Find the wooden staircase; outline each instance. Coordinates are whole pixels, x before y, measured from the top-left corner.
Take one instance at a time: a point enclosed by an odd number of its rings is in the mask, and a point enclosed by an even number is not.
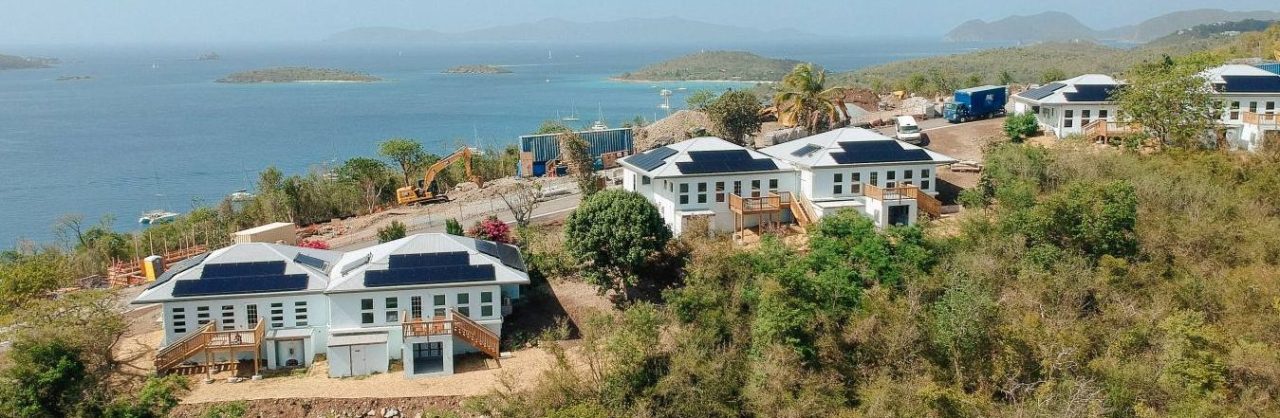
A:
[[[203,371],[207,373],[213,371],[218,365],[212,363],[212,353],[225,351],[232,360],[236,352],[249,351],[254,352],[254,374],[257,374],[260,361],[261,345],[265,338],[266,325],[265,321],[259,321],[252,329],[242,330],[218,330],[216,322],[209,323],[157,352],[154,363],[157,374],[164,375],[174,371],[184,374]],[[205,353],[205,364],[183,366],[184,362],[200,353]],[[238,367],[238,362],[233,362],[233,369]]]
[[[812,207],[806,198],[799,194],[794,194],[790,200],[789,207],[797,223],[800,227],[805,228],[815,222],[816,214],[812,213]]]
[[[209,323],[189,334],[176,342],[165,347],[157,352],[154,362],[156,372],[162,375],[178,366],[196,354],[204,351],[208,345],[215,323]]]
[[[496,361],[500,359],[500,340],[498,336],[483,325],[478,323],[455,309],[450,309],[444,317],[439,316],[432,318],[413,318],[406,312],[402,312],[402,331],[404,337],[430,336],[437,335],[452,335],[473,346]]]

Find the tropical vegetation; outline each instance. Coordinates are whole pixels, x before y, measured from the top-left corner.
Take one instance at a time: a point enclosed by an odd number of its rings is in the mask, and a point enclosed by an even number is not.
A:
[[[731,90],[719,95],[704,109],[712,122],[715,134],[726,140],[745,146],[747,137],[759,131],[763,122],[760,115],[763,109],[760,99],[751,91]]]
[[[785,76],[773,98],[773,108],[780,122],[788,126],[803,126],[811,133],[821,132],[849,119],[844,103],[845,87],[831,87],[827,82],[827,74],[825,70],[811,63],[797,64],[792,71]]]

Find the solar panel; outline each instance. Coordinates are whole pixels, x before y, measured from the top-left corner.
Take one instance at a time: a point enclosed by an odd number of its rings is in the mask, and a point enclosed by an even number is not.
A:
[[[283,275],[286,267],[284,261],[264,261],[262,262],[226,263],[210,264],[205,264],[200,278],[236,277],[253,276],[262,276]]]
[[[823,147],[817,145],[811,144],[807,144],[802,147],[792,152],[791,155],[799,157],[807,156],[817,151],[822,149]]]
[[[467,251],[455,251],[451,252],[426,253],[418,254],[394,254],[389,256],[389,269],[401,269],[421,267],[449,266],[460,265],[468,265],[470,262],[470,257]]]
[[[345,275],[349,273],[355,269],[360,267],[366,264],[371,260],[372,254],[366,254],[365,256],[343,267],[341,271],[341,275]]]
[[[677,153],[675,149],[664,146],[625,158],[622,160],[644,171],[651,171],[665,164],[665,159]]]
[[[1098,102],[1109,101],[1111,96],[1118,87],[1117,85],[1075,85],[1076,92],[1072,92],[1064,93],[1064,96],[1068,102]]]
[[[365,271],[364,286],[369,287],[432,284],[496,280],[494,265],[484,264],[486,265],[455,265],[420,267]]]
[[[916,148],[912,149],[906,149],[896,140],[874,140],[872,141],[859,141],[839,142],[843,152],[831,152],[831,157],[839,164],[877,163],[888,162],[931,161],[932,159],[925,150]]]
[[[1058,90],[1066,86],[1066,84],[1054,82],[1055,83],[1050,83],[1043,86],[1020,93],[1017,95],[1022,97],[1034,100],[1040,100],[1051,95]]]
[[[300,252],[295,256],[294,261],[301,264],[313,267],[322,271],[327,271],[328,267],[328,262],[318,258],[307,255]]]
[[[256,293],[305,290],[307,286],[308,274],[295,274],[293,275],[274,275],[204,278],[196,280],[182,280],[175,282],[173,293],[175,297]]]
[[[194,267],[204,261],[210,254],[206,252],[191,258],[175,263],[165,271],[151,284],[146,289],[150,289],[160,285],[170,280],[177,275]]]
[[[498,258],[504,265],[524,272],[526,268],[518,248],[508,244],[504,244],[481,240],[476,240],[475,243],[477,250],[482,253]]]
[[[1280,93],[1280,76],[1222,76],[1226,83],[1223,92],[1238,93]]]
[[[747,150],[737,149],[736,150],[692,151],[688,153],[692,161],[676,163],[678,167],[683,174],[699,174],[716,173],[761,171],[776,170],[777,166],[772,159],[754,159]]]

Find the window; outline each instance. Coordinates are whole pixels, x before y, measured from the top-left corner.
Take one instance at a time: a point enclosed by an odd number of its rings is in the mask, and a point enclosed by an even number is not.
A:
[[[1099,110],[1098,114],[1098,118],[1101,119],[1107,119],[1109,115],[1109,111],[1107,110]]]
[[[185,308],[172,308],[171,313],[172,317],[171,322],[171,327],[173,327],[173,332],[179,334],[186,333]]]
[[[470,314],[469,307],[462,306],[457,308],[458,313],[464,316],[470,317]]]
[[[438,295],[433,295],[433,315],[439,317],[445,316],[447,305],[446,295],[440,294]]]
[[[1074,126],[1074,110],[1067,109],[1069,110],[1064,110],[1064,118],[1063,127],[1070,128]]]
[[[1265,103],[1265,110],[1269,113],[1270,113],[1275,110],[1276,106],[1276,102],[1272,101],[1269,101]]]
[[[1249,107],[1249,112],[1253,113],[1257,113],[1258,107],[1258,102],[1250,102]]]
[[[740,196],[742,196],[742,182],[740,181],[734,181],[733,184],[733,194]]]
[[[420,296],[411,296],[411,317],[416,319],[422,317],[422,300]]]
[[[886,180],[896,180],[896,171],[892,170],[890,170],[886,172]],[[893,186],[888,186],[891,187]]]
[[[280,328],[284,327],[283,307],[283,303],[279,302],[274,302],[276,303],[271,303],[270,318],[271,323],[269,324],[273,328]]]
[[[833,187],[832,192],[836,195],[843,194],[843,173],[835,173],[833,176]]]
[[[396,311],[398,307],[398,297],[386,297],[384,300],[384,314],[385,322],[390,323],[394,323],[399,322],[399,317]]]
[[[751,181],[752,195],[754,197],[759,197],[761,189],[761,181],[757,179]]]
[[[1240,117],[1239,111],[1240,109],[1240,101],[1231,101],[1230,108],[1229,119],[1234,120],[1238,120]]]
[[[234,329],[235,325],[234,305],[223,305],[221,308],[221,324],[225,327],[229,329]]]
[[[688,183],[680,183],[679,188],[679,204],[683,205],[688,204],[689,200],[687,194],[689,191]]]
[[[912,179],[913,177],[914,172],[911,170],[904,170],[903,173],[903,179]]]
[[[929,180],[921,180],[920,184],[920,188],[925,190],[929,189],[931,185],[931,181]]]
[[[1074,126],[1073,119],[1064,119],[1063,126],[1065,128],[1070,128]]]
[[[769,179],[769,191],[772,193],[776,193],[778,190],[778,179],[774,178],[770,178],[772,179]]]
[[[252,327],[256,327],[259,320],[258,313],[257,304],[250,304],[246,306],[246,312],[247,324]]]
[[[718,203],[723,203],[725,200],[725,182],[715,182],[715,201]]]
[[[697,203],[702,204],[707,203],[707,183],[703,182],[699,182],[697,185],[697,189],[698,193],[697,198]]]
[[[920,174],[920,178],[925,179],[929,178],[930,174],[930,173],[929,169],[921,169]]]
[[[873,186],[877,186],[879,185],[878,178],[878,172],[871,172],[870,175],[869,183]]]
[[[295,301],[294,306],[294,326],[299,327],[303,327],[308,325],[308,318],[307,301]]]
[[[1086,120],[1091,118],[1091,110],[1087,109],[1081,111],[1081,117]]]
[[[641,179],[641,184],[644,185],[650,185],[651,183],[651,178],[648,176],[642,176]]]
[[[385,300],[385,309],[394,309],[398,308],[398,298],[394,297],[387,297]]]
[[[855,172],[851,174],[851,178],[850,193],[857,194],[861,194],[861,173]]]
[[[469,304],[469,293],[458,293],[456,297],[457,303],[459,305],[465,305]]]
[[[481,311],[480,316],[483,317],[490,317],[494,315],[493,310],[493,300],[494,302],[493,292],[480,292]]]
[[[393,310],[386,310],[385,313],[385,323],[395,323],[400,322],[396,312]]]
[[[197,314],[197,325],[202,325],[206,324],[210,322],[210,315],[208,306],[199,306],[196,308]]]
[[[374,324],[374,314],[372,311],[374,307],[373,299],[369,298],[370,299],[362,299],[361,302],[361,324]]]

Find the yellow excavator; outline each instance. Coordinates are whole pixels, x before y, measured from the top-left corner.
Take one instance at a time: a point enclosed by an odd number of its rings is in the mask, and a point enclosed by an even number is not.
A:
[[[472,174],[472,149],[464,146],[453,153],[437,161],[426,169],[423,179],[418,181],[416,186],[405,186],[396,190],[397,202],[401,205],[421,204],[447,200],[447,196],[439,190],[439,184],[435,181],[437,175],[453,163],[460,159],[464,161],[466,177],[479,186],[483,186],[483,180]]]

